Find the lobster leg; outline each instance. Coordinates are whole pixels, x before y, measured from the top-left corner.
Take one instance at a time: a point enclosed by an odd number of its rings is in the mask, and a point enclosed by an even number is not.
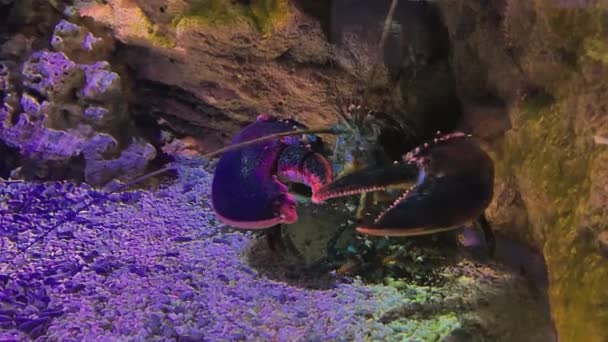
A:
[[[496,242],[494,234],[488,221],[484,213],[482,213],[477,220],[477,222],[483,231],[488,251],[489,257],[492,258],[494,257],[496,248]]]
[[[270,250],[278,254],[282,255],[286,255],[288,254],[297,258],[302,258],[301,254],[297,250],[297,249],[288,235],[284,237],[283,231],[283,227],[282,223],[267,229],[265,233],[266,240]]]
[[[282,225],[280,224],[275,225],[275,226],[268,228],[265,234],[266,239],[269,247],[273,252],[283,251],[285,248],[284,244],[282,240]]]

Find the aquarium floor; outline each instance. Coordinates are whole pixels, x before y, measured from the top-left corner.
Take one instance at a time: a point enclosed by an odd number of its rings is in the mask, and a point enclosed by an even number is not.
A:
[[[30,183],[5,183],[0,190],[0,248],[0,341],[241,341],[473,341],[493,340],[542,341],[550,328],[543,297],[537,293],[520,277],[500,269],[464,260],[450,270],[453,280],[441,287],[366,285],[355,279],[347,281],[337,279],[327,288],[311,289],[269,278],[245,258],[245,251],[259,239],[255,235],[225,228],[214,218],[208,196],[212,175],[203,168],[203,161],[190,159],[181,162],[178,179],[153,191],[138,190],[109,196],[104,192],[63,182],[38,184]],[[68,221],[24,253],[17,252],[67,214]],[[97,198],[95,206],[76,214],[74,208]]]

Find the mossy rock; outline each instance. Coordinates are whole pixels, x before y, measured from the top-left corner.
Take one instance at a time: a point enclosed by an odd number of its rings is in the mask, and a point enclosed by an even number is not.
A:
[[[507,134],[500,150],[496,154],[498,177],[515,176],[527,209],[531,225],[531,237],[537,244],[542,246],[548,268],[550,283],[549,293],[553,316],[560,339],[566,341],[608,341],[608,311],[605,307],[608,302],[608,260],[599,254],[593,239],[585,239],[581,233],[590,194],[591,171],[598,155],[597,148],[588,141],[593,132],[579,132],[585,127],[576,127],[581,114],[571,109],[580,107],[580,99],[573,90],[582,87],[578,79],[563,85],[554,104],[531,100],[523,103],[511,114],[520,124]]]
[[[601,127],[601,117],[605,117],[605,92],[608,87],[606,65],[608,61],[608,6],[603,2],[578,2],[579,6],[571,6],[574,2],[558,2],[550,0],[535,0],[530,3],[510,0],[506,21],[523,21],[521,8],[533,8],[535,13],[528,35],[510,29],[508,37],[515,46],[521,49],[519,61],[528,78],[543,89],[537,94],[529,93],[527,98],[515,105],[510,114],[513,127],[492,154],[496,164],[497,180],[505,182],[513,179],[524,203],[530,226],[521,239],[541,248],[546,259],[550,284],[549,293],[553,318],[561,341],[608,341],[608,290],[608,260],[599,253],[596,236],[608,225],[608,211],[600,205],[590,203],[598,183],[605,184],[605,177],[598,175],[602,148],[594,144],[592,138]]]
[[[586,56],[594,60],[602,63],[608,65],[608,39],[603,40],[596,38],[586,38],[584,44],[584,52]]]
[[[247,24],[251,25],[263,34],[269,34],[271,33],[289,20],[291,11],[290,5],[287,0],[251,0],[248,4],[236,3],[224,0],[197,0],[192,2],[188,10],[184,11],[184,15],[176,19],[175,24],[188,26],[193,25],[204,25],[223,26],[230,25]]]

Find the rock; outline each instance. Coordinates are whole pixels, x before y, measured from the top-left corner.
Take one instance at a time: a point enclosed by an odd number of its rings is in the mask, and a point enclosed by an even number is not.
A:
[[[463,129],[471,134],[483,139],[491,140],[502,135],[512,127],[508,114],[509,110],[506,105],[497,101],[489,102],[491,101],[472,101],[472,103],[465,103],[463,106]]]
[[[41,51],[33,54],[25,63],[22,70],[23,80],[24,86],[40,94],[51,101],[58,100],[64,100],[69,96],[83,83],[84,77],[83,71],[75,63],[68,59],[66,55],[60,52],[53,52]]]
[[[234,3],[164,0],[110,0],[103,2],[77,1],[75,7],[85,19],[106,26],[121,44],[117,60],[125,60],[135,76],[133,108],[141,118],[152,112],[179,141],[185,135],[203,138],[167,148],[202,151],[226,143],[232,133],[261,112],[278,112],[312,126],[332,125],[337,119],[334,106],[338,92],[349,93],[367,80],[376,61],[385,62],[373,84],[378,96],[372,102],[412,117],[417,134],[441,124],[451,128],[457,125],[481,137],[496,161],[497,179],[495,199],[488,211],[493,226],[502,233],[543,253],[548,265],[551,305],[560,340],[607,340],[608,312],[599,309],[608,299],[604,290],[608,277],[606,259],[602,255],[606,217],[606,156],[601,138],[606,130],[605,68],[608,54],[605,39],[606,5],[600,1],[578,0],[408,2],[393,22],[384,55],[376,48],[386,9],[375,2],[343,9],[334,3],[312,14],[304,2],[272,2],[278,5],[265,8],[256,1]],[[61,21],[51,39],[56,52],[37,51],[47,59],[29,59],[25,69],[26,93],[17,91],[21,76],[11,65],[0,69],[0,85],[5,88],[0,112],[2,139],[27,157],[45,158],[63,162],[81,154],[85,158],[81,173],[93,183],[142,171],[153,156],[153,147],[139,140],[134,142],[119,138],[127,113],[121,95],[129,80],[103,62],[107,56],[84,62],[76,55],[94,52],[100,41],[74,22]],[[30,37],[15,37],[2,46],[10,58],[27,52]],[[322,248],[309,248],[304,242],[298,246],[313,259],[322,255]],[[66,75],[50,66],[49,60],[65,67]],[[27,14],[27,23],[35,23],[37,15]],[[303,219],[299,227],[310,228],[310,220]],[[75,89],[80,97],[69,98]],[[589,295],[580,296],[582,286]]]
[[[92,63],[98,60],[106,58],[108,54],[113,48],[113,39],[110,37],[101,38],[96,36],[87,29],[64,19],[57,24],[51,38],[51,46],[56,51],[65,53],[70,59],[78,61],[80,63]]]
[[[68,54],[82,62],[104,54],[108,57],[108,45],[102,42],[93,41],[90,33],[85,27],[63,20],[57,24],[51,44],[59,51],[40,50],[32,54],[25,62],[20,73],[13,63],[0,62],[0,86],[4,95],[0,109],[0,139],[9,146],[18,150],[24,158],[19,172],[13,172],[14,177],[59,179],[63,177],[83,179],[93,185],[100,185],[116,177],[123,179],[139,174],[144,171],[149,161],[156,157],[154,146],[140,141],[135,130],[128,121],[121,79],[107,61],[99,60],[80,65],[69,58]],[[119,149],[125,138],[125,127],[137,136],[135,143],[125,142],[124,147]],[[16,85],[22,81],[24,88],[21,93]]]
[[[599,251],[604,257],[608,258],[608,231],[604,231],[597,236],[597,244]]]
[[[106,102],[110,100],[112,101],[117,97],[121,95],[122,89],[119,75],[111,71],[109,63],[105,61],[101,61],[83,67],[85,73],[86,81],[85,86],[80,90],[79,94],[84,100],[94,102]]]
[[[138,107],[147,108],[154,107],[172,126],[189,135],[204,136],[206,132],[230,134],[238,130],[242,124],[253,119],[261,112],[278,112],[299,117],[317,126],[329,123],[336,118],[331,109],[320,104],[331,99],[325,90],[333,77],[342,78],[343,74],[330,75],[315,66],[327,64],[330,50],[318,23],[297,11],[287,2],[279,1],[275,9],[254,11],[252,15],[261,17],[264,21],[257,21],[234,9],[234,5],[219,5],[218,11],[225,14],[231,26],[231,30],[224,30],[225,24],[208,16],[202,4],[188,8],[184,3],[175,1],[139,1],[140,6],[124,7],[119,0],[103,5],[84,6],[81,10],[82,15],[112,28],[116,38],[128,46],[123,52],[127,61],[136,69],[139,93],[134,98]],[[302,64],[311,63],[312,67],[300,70],[291,67],[293,58]],[[186,131],[181,127],[184,120],[188,126],[201,127],[203,132]],[[178,25],[173,28],[166,24],[172,21]],[[220,137],[224,143],[227,137]]]
[[[454,72],[462,99],[486,96],[500,99],[505,105],[505,114],[487,113],[477,126],[474,119],[470,121],[480,133],[484,130],[486,120],[495,117],[510,121],[511,127],[505,134],[489,134],[486,138],[487,147],[496,163],[496,193],[488,214],[499,230],[517,241],[524,242],[543,254],[547,264],[552,314],[560,340],[603,341],[607,339],[608,312],[599,307],[608,300],[605,285],[608,281],[608,262],[598,251],[598,236],[607,223],[606,176],[606,154],[596,150],[604,147],[593,143],[591,132],[605,132],[607,122],[601,118],[608,103],[602,93],[607,84],[601,42],[592,39],[606,29],[604,17],[608,12],[608,7],[600,1],[588,6],[578,1],[523,1],[509,0],[504,7],[489,3],[439,2],[452,42]],[[581,295],[581,286],[585,287],[585,295]],[[504,129],[490,129],[497,133]]]

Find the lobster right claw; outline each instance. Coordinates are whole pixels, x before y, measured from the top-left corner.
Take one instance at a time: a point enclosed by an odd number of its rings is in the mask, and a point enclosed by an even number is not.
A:
[[[389,185],[397,185],[400,179],[401,185],[413,184],[395,203],[378,216],[374,222],[356,228],[359,232],[370,235],[389,236],[409,236],[424,235],[458,228],[468,222],[478,219],[483,213],[493,197],[494,169],[492,161],[485,151],[478,146],[471,137],[462,133],[455,133],[446,135],[440,135],[430,144],[426,144],[413,150],[404,157],[404,163],[389,166],[375,170],[362,170],[337,179],[319,190],[316,200],[323,201],[330,198],[377,190],[383,190]]]

